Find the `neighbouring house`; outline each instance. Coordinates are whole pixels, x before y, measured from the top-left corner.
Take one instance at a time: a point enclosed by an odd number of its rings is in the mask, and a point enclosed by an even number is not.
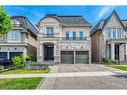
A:
[[[14,56],[18,56],[22,54],[25,56],[30,53],[32,53],[35,57],[36,55],[36,45],[37,33],[38,31],[33,25],[26,17],[20,16],[12,16],[11,18],[13,26],[13,29],[7,33],[1,36],[0,39],[0,60],[3,59],[10,59],[14,57]]]
[[[127,20],[123,20],[119,18],[118,13],[117,15],[116,11],[113,11],[111,15],[105,19],[100,21],[100,22],[95,25],[91,30],[91,34],[90,32],[91,38],[91,42],[92,62],[101,62],[102,60],[102,58],[107,58],[117,62],[125,63],[127,60],[127,31],[126,33],[127,29]]]
[[[59,63],[63,64],[65,63],[72,64],[81,63],[86,64],[91,63],[91,40],[89,36],[90,30],[92,26],[82,17],[84,16],[61,16],[53,14],[49,14],[40,20],[40,21],[37,25],[39,32],[37,36],[37,61],[40,62],[47,62],[49,61],[55,63]]]

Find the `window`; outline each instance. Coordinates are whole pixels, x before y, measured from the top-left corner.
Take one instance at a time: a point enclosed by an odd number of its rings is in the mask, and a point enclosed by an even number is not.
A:
[[[66,32],[66,40],[69,40],[69,32]]]
[[[108,38],[111,38],[111,30],[112,29],[108,28],[107,29]]]
[[[114,38],[116,38],[116,28],[114,28],[112,29],[113,37]]]
[[[76,40],[76,32],[72,32],[72,39],[75,40]]]
[[[83,32],[81,30],[79,33],[79,40],[83,40]]]
[[[13,42],[20,42],[21,40],[21,33],[20,32],[12,31],[14,32],[10,32],[10,41]]]
[[[16,19],[14,19],[12,20],[13,26],[19,26],[20,24],[20,22]]]
[[[121,28],[118,28],[117,30],[118,36],[117,34],[117,38],[121,38]]]
[[[4,41],[4,35],[0,35],[0,41]]]
[[[53,37],[54,35],[54,28],[52,27],[46,27],[46,33],[47,37]]]

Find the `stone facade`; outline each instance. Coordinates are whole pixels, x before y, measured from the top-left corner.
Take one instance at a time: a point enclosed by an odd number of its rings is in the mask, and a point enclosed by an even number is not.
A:
[[[91,40],[89,36],[89,32],[91,28],[91,26],[77,25],[79,24],[72,25],[72,24],[70,25],[61,23],[59,20],[51,16],[47,16],[45,17],[41,20],[37,26],[40,32],[39,34],[38,32],[37,41],[37,60],[38,62],[42,62],[46,61],[44,59],[44,45],[47,44],[51,44],[54,46],[54,50],[53,50],[54,52],[53,57],[54,55],[54,60],[52,60],[56,63],[61,63],[61,51],[88,51],[89,53],[89,63],[91,63]],[[84,35],[83,34],[83,38],[87,38],[84,40],[74,40],[76,41],[70,40],[65,40],[66,34],[67,30],[68,31],[70,35],[69,35],[71,39],[72,37],[72,32],[75,31],[76,33],[76,37],[80,36],[79,35],[79,31],[83,31]],[[53,37],[45,37],[46,31],[46,27],[53,27],[54,31]]]
[[[118,61],[119,60],[120,62],[124,62],[124,64],[127,59],[126,58],[127,53],[126,46],[126,40],[127,36],[124,26],[125,28],[123,21],[122,22],[115,11],[113,11],[113,12],[106,20],[102,20],[92,29],[94,30],[91,30],[92,47],[92,49],[94,49],[95,46],[95,49],[99,49],[97,51],[93,50],[92,50],[92,59],[93,57],[92,61],[95,62],[101,62],[102,60],[102,58],[108,58],[114,61]],[[97,43],[94,42],[94,39],[96,38]],[[98,56],[98,58],[93,56],[96,56],[94,55]]]

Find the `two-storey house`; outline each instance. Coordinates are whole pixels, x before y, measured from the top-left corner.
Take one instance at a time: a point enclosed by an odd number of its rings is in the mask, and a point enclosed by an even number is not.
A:
[[[125,63],[126,60],[127,62],[127,31],[126,33],[127,25],[127,20],[121,20],[116,12],[117,11],[113,11],[111,15],[105,19],[100,21],[99,23],[95,25],[91,31],[91,42],[92,58],[92,62],[98,62],[102,61],[102,58],[107,58],[117,62]]]
[[[3,59],[10,59],[15,56],[18,56],[22,54],[25,56],[29,53],[32,53],[35,57],[36,55],[36,39],[37,33],[38,31],[26,17],[20,16],[15,16],[11,17],[11,18],[13,26],[13,29],[0,37],[0,60]]]
[[[39,32],[37,36],[37,60],[38,62],[42,62],[51,61],[55,63],[59,63],[63,64],[65,63],[72,64],[81,63],[86,64],[91,63],[91,40],[89,36],[89,32],[92,26],[82,17],[84,16],[61,16],[53,14],[49,14],[40,20],[40,21],[37,25]]]

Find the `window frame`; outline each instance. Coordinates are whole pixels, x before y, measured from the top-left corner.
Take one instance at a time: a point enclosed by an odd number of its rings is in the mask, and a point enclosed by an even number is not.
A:
[[[79,40],[83,40],[84,33],[85,32],[81,31],[79,33]]]
[[[69,40],[69,31],[66,31],[66,40]]]
[[[17,31],[13,31],[9,32],[9,42],[21,42],[21,32]],[[16,34],[15,35],[15,33],[16,33]],[[16,38],[16,36],[17,36],[17,37]]]
[[[76,32],[74,30],[72,33],[72,40],[76,40]]]
[[[54,27],[50,26],[47,26],[46,29],[46,36],[49,37],[53,37],[54,35]],[[52,29],[52,31],[48,31],[51,30]],[[49,29],[48,30],[48,28],[49,28]]]

